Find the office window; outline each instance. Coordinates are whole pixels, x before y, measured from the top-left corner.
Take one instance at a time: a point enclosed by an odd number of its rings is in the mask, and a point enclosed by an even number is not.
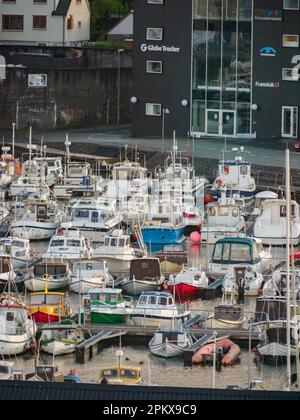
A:
[[[285,34],[283,36],[283,46],[286,47],[294,47],[298,48],[299,46],[299,35]]]
[[[283,0],[283,9],[290,10],[299,10],[299,0]]]
[[[284,68],[282,70],[282,80],[287,81],[298,81],[299,79],[299,71],[298,69]]]
[[[161,104],[147,103],[146,104],[146,115],[149,116],[161,116]]]
[[[149,73],[157,73],[161,74],[162,72],[162,62],[160,61],[147,61],[146,68],[146,72]]]
[[[161,28],[147,28],[147,40],[155,40],[159,41],[162,40],[163,33],[163,29]]]

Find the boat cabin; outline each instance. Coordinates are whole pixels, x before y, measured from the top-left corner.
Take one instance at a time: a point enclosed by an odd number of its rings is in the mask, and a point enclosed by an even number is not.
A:
[[[1,252],[7,255],[13,256],[21,258],[22,257],[26,257],[28,252],[31,250],[29,240],[27,239],[19,238],[13,239],[15,238],[5,238],[1,240],[0,241],[0,248]]]
[[[23,306],[19,306],[15,303],[12,302],[11,304],[6,304],[0,305],[0,334],[9,335],[20,335],[25,334],[26,331],[24,325],[27,319],[28,315],[27,307]]]
[[[118,305],[123,302],[122,290],[120,289],[100,288],[97,288],[89,290],[88,294],[84,296],[84,301],[90,300],[90,304],[93,305]]]
[[[131,261],[130,268],[130,273],[129,277],[132,281],[133,278],[137,280],[149,280],[161,278],[162,273],[161,272],[160,262],[158,258],[142,258],[140,259],[135,259]]]
[[[127,366],[120,366],[116,367],[111,367],[103,368],[99,370],[99,384],[122,385],[139,385],[142,381],[141,373],[142,369],[139,367]]]
[[[139,180],[144,180],[146,177],[146,172],[147,172],[146,168],[142,167],[138,162],[132,162],[126,161],[124,162],[119,162],[113,165],[112,172],[112,177],[114,181],[130,181],[138,179]]]
[[[175,305],[174,299],[170,293],[162,292],[144,292],[139,298],[139,299],[137,303],[137,308],[142,307],[150,307],[150,308],[154,307],[158,307],[162,308],[171,307]]]
[[[282,321],[286,321],[287,317],[287,301],[285,297],[281,296],[274,296],[266,297],[262,296],[257,298],[256,302],[255,315],[255,322],[263,322]]]
[[[65,303],[65,294],[63,293],[52,292],[49,292],[45,293],[31,293],[30,298],[29,307],[40,306],[63,306]]]
[[[36,366],[35,377],[44,382],[64,382],[64,377],[63,373],[58,370],[58,366],[54,365],[49,365],[37,364]]]
[[[48,248],[47,254],[52,254],[55,256],[56,253],[61,254],[61,253],[65,255],[70,254],[70,256],[74,255],[79,256],[82,252],[82,257],[85,257],[86,247],[85,238],[81,235],[78,229],[70,229],[58,228],[55,234],[50,241]]]
[[[35,265],[34,270],[34,277],[40,278],[44,278],[47,274],[50,277],[55,278],[59,278],[67,275],[68,273],[69,267],[67,263],[58,263],[46,262],[48,263],[42,262],[44,263],[39,263]]]
[[[70,178],[81,179],[84,181],[84,179],[87,181],[91,171],[91,166],[89,163],[83,162],[70,162],[66,165],[65,176],[66,178]]]
[[[212,228],[217,227],[234,227],[240,222],[241,218],[241,211],[239,205],[231,204],[224,204],[210,203],[207,207],[207,216],[205,221],[205,225]]]
[[[20,370],[15,370],[14,367],[14,363],[9,361],[1,360],[0,363],[0,380],[23,380],[23,376],[24,376]]]
[[[96,201],[92,199],[87,198],[85,199],[80,199],[74,206],[71,213],[71,221],[82,221],[94,223],[98,223],[107,219],[114,217],[115,211],[115,206],[110,202],[106,200],[98,200]]]
[[[27,209],[29,213],[29,218],[38,222],[52,222],[56,221],[56,206],[54,202],[51,202],[48,198],[44,198],[42,197],[39,199],[29,199],[27,202]]]
[[[255,199],[253,212],[251,213],[255,216],[259,216],[261,214],[262,210],[263,203],[267,200],[274,199],[278,199],[278,194],[272,191],[263,191],[255,195]]]
[[[241,321],[244,317],[244,312],[243,308],[235,306],[229,305],[219,305],[214,308],[214,319],[216,320],[233,322],[237,322]]]
[[[119,248],[121,249],[130,247],[130,238],[128,235],[124,235],[122,232],[114,231],[111,235],[107,236],[104,243],[105,247],[109,247],[114,249],[118,252],[120,251],[115,248]]]

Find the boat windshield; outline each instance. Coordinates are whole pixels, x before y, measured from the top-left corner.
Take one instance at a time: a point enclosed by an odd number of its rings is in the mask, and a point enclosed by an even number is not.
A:
[[[52,240],[50,246],[53,247],[60,247],[64,246],[64,240],[54,240],[56,239]]]
[[[0,374],[9,374],[9,367],[7,366],[1,366],[0,364]]]
[[[61,295],[43,294],[41,295],[32,295],[30,299],[30,305],[60,305],[62,302],[62,297]]]
[[[247,261],[251,260],[251,257],[250,248],[248,244],[232,244],[231,249],[231,260],[234,261]]]
[[[122,377],[131,378],[136,378],[140,375],[139,374],[137,371],[133,370],[126,369],[122,369],[120,372],[120,376]]]
[[[66,273],[66,266],[62,265],[36,265],[34,269],[34,274],[37,276],[43,276],[46,274],[53,276],[62,275]]]
[[[111,378],[119,376],[118,375],[118,371],[114,369],[108,369],[106,370],[102,370],[102,375],[100,376],[105,377]]]
[[[79,240],[67,240],[67,246],[70,247],[80,247],[80,245],[81,245]]]

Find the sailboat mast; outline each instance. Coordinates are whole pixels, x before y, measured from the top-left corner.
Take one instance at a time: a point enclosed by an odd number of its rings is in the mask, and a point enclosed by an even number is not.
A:
[[[290,252],[291,230],[291,204],[290,171],[290,153],[288,149],[286,151],[286,253],[287,275],[287,287],[286,291],[287,307],[287,384],[288,390],[291,390],[291,332],[290,328],[291,322],[291,317],[290,294],[290,258],[291,254]]]

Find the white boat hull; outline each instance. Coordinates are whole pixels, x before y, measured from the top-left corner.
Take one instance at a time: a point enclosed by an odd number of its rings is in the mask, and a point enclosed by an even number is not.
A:
[[[159,315],[154,315],[139,313],[134,313],[130,316],[135,326],[144,327],[152,327],[156,329],[173,329],[177,327],[180,328],[184,322],[188,319],[188,315],[178,316],[173,317],[170,313],[170,317]]]
[[[184,351],[184,348],[177,345],[177,344],[169,342],[166,342],[161,344],[155,345],[149,345],[151,352],[152,353],[157,356],[161,357],[168,358],[178,357],[182,355]]]
[[[12,225],[13,230],[15,235],[22,238],[26,238],[30,240],[41,240],[50,239],[55,234],[56,230],[60,225],[60,222],[52,223],[45,223],[20,221]]]
[[[72,343],[67,343],[55,340],[54,341],[43,343],[41,343],[41,349],[45,352],[51,354],[55,356],[70,354],[76,351],[75,350],[76,345]]]
[[[24,334],[18,335],[12,335],[0,334],[0,354],[5,356],[12,355],[18,355],[23,353],[28,350],[34,341],[35,329],[34,324],[30,321],[31,325],[29,331]]]
[[[38,278],[34,277],[25,281],[25,285],[27,289],[28,290],[32,292],[44,291],[45,290],[46,282],[44,278]],[[59,279],[60,280],[55,280],[50,277],[48,279],[48,290],[50,291],[59,290],[63,289],[67,287],[69,283],[69,279],[67,277]]]
[[[163,284],[163,280],[162,280],[155,282],[146,281],[130,280],[126,280],[128,281],[124,281],[121,285],[123,291],[127,294],[134,296],[138,296],[142,294],[144,292],[157,291],[161,290],[162,284]]]
[[[89,290],[100,287],[107,287],[107,282],[99,281],[99,279],[82,280],[81,283],[76,279],[75,279],[71,281],[69,288],[72,292],[79,294],[79,293],[84,294],[88,293]]]

